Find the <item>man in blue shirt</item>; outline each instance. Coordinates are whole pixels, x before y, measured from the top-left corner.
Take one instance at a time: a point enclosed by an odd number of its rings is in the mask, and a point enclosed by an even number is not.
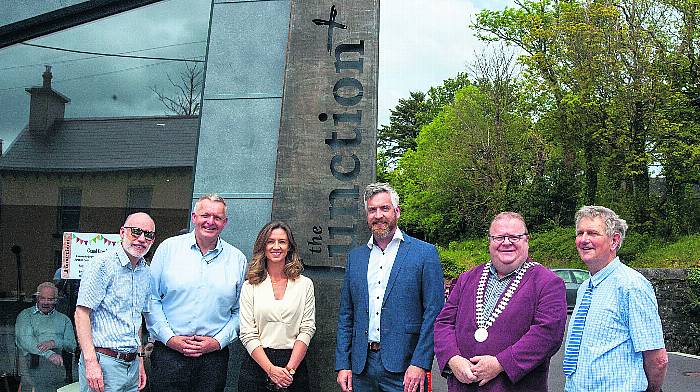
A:
[[[598,206],[584,206],[576,214],[576,245],[579,255],[590,271],[591,278],[583,282],[578,292],[577,302],[569,327],[564,358],[565,391],[599,391],[632,392],[643,391],[656,392],[660,391],[666,373],[668,358],[666,353],[657,303],[652,286],[641,274],[621,263],[617,255],[627,229],[627,223],[610,209]]]
[[[220,234],[228,223],[226,201],[218,195],[210,194],[201,197],[197,202],[191,216],[193,227],[193,232],[166,239],[158,248],[151,264],[151,296],[150,309],[146,316],[146,323],[152,338],[156,340],[150,357],[152,365],[151,385],[153,392],[200,391],[223,391],[226,383],[229,355],[228,344],[238,336],[239,320],[239,296],[242,285],[245,280],[246,259],[242,252],[220,238]]]
[[[82,352],[79,365],[79,377],[81,392],[128,391],[136,391],[144,388],[146,384],[146,374],[144,368],[141,345],[142,312],[147,310],[150,283],[148,266],[143,257],[149,250],[155,238],[155,223],[147,213],[136,213],[128,216],[120,230],[121,244],[116,250],[101,254],[85,266],[82,274],[75,315],[76,329]]]

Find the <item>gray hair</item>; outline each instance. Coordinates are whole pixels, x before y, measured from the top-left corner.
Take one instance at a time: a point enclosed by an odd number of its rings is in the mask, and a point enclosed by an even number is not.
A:
[[[526,223],[522,215],[516,212],[506,211],[498,214],[492,219],[489,229],[489,233],[492,225],[497,221],[507,219],[517,220],[521,222],[525,229],[525,234],[529,233]]]
[[[199,205],[201,201],[206,200],[208,200],[214,202],[219,202],[223,204],[224,206],[224,212],[225,216],[228,216],[227,211],[227,205],[225,200],[223,197],[216,193],[211,193],[203,195],[197,200],[195,204],[194,211],[197,211]]]
[[[43,282],[37,286],[37,290],[36,292],[37,296],[40,294],[41,290],[48,288],[52,289],[54,291],[54,295],[58,294],[58,289],[54,283],[50,282]]]
[[[367,211],[368,200],[372,197],[377,194],[386,192],[390,195],[392,206],[395,208],[399,206],[399,195],[389,184],[385,183],[372,183],[367,185],[364,192],[364,203],[365,211]]]
[[[628,228],[628,225],[625,220],[621,218],[611,209],[601,206],[583,206],[576,212],[575,216],[576,228],[583,218],[600,218],[603,220],[605,227],[605,232],[608,237],[613,237],[616,233],[620,235],[620,241],[617,248],[619,250],[625,237],[626,232]]]

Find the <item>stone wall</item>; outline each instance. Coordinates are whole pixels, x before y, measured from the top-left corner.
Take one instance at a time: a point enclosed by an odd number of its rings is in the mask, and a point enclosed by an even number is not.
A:
[[[696,355],[700,355],[700,306],[690,304],[689,287],[687,279],[689,271],[682,269],[669,269],[651,268],[638,270],[653,284],[655,290],[662,322],[667,351],[682,352]]]

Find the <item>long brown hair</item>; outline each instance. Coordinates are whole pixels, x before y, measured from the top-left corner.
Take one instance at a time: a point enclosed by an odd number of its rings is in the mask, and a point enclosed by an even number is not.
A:
[[[297,245],[292,234],[292,231],[286,223],[279,221],[274,221],[265,225],[260,231],[257,237],[254,245],[253,254],[247,273],[247,280],[252,284],[258,284],[265,280],[267,273],[266,269],[267,265],[267,260],[265,254],[266,244],[273,230],[278,229],[284,229],[288,238],[288,251],[285,260],[285,265],[283,271],[286,277],[293,280],[299,277],[304,268],[299,254]]]

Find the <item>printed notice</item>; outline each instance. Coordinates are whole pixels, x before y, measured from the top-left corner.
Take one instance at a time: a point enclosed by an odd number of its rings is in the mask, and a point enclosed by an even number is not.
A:
[[[61,279],[80,279],[84,267],[93,258],[104,252],[111,250],[121,242],[120,234],[83,233],[71,232],[64,232],[63,237],[61,272]]]

